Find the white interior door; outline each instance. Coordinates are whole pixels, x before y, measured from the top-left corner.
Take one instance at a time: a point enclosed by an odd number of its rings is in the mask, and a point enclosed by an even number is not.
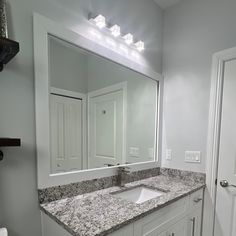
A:
[[[218,178],[216,204],[215,229],[214,236],[236,236],[236,60],[232,60],[225,63],[224,80],[223,97],[222,110],[221,131],[220,138],[219,157]],[[223,179],[226,181],[222,183]]]
[[[50,108],[51,120],[50,124],[51,130],[51,169],[52,173],[56,173],[72,171],[81,170],[82,168],[82,137],[83,133],[82,128],[82,102],[80,99],[76,99],[52,94],[50,97]]]
[[[123,91],[121,90],[119,91],[111,92],[104,94],[98,95],[94,97],[90,97],[89,102],[89,168],[95,168],[104,167],[108,165],[115,165],[120,164],[122,160],[123,150],[123,103]]]

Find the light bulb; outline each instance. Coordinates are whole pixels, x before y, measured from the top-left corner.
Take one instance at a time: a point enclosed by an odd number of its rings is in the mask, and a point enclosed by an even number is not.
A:
[[[121,36],[120,35],[120,26],[116,25],[115,25],[110,28],[111,34],[115,37]]]
[[[139,42],[135,43],[135,45],[138,51],[143,51],[145,49],[144,42],[142,41],[137,41]]]
[[[101,29],[105,27],[106,25],[106,18],[104,17],[105,16],[99,15],[94,18],[93,19],[93,20],[97,26],[97,27]]]
[[[129,33],[124,36],[123,37],[126,43],[129,45],[133,43],[133,35]]]

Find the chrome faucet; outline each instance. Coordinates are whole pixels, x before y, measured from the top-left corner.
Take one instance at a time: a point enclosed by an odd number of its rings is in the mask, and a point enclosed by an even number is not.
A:
[[[118,167],[118,175],[117,180],[119,188],[120,187],[124,187],[125,183],[125,179],[124,178],[126,174],[130,173],[130,167],[126,166],[122,166]]]

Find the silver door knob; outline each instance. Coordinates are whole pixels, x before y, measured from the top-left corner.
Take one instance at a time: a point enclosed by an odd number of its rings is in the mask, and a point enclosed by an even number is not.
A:
[[[221,188],[222,186],[224,188],[229,186],[229,184],[227,180],[224,180],[220,181]]]
[[[224,180],[220,181],[221,188],[222,187],[224,188],[229,187],[235,187],[236,189],[236,185],[234,185],[228,184],[230,183],[226,180]]]

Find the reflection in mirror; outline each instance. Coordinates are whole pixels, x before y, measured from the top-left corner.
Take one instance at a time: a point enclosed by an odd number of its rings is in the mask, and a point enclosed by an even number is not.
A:
[[[48,36],[49,46],[49,64],[50,90],[50,112],[51,150],[51,174],[69,172],[88,169],[141,162],[154,161],[156,150],[156,125],[158,86],[157,82],[143,75],[75,46],[53,36]]]

